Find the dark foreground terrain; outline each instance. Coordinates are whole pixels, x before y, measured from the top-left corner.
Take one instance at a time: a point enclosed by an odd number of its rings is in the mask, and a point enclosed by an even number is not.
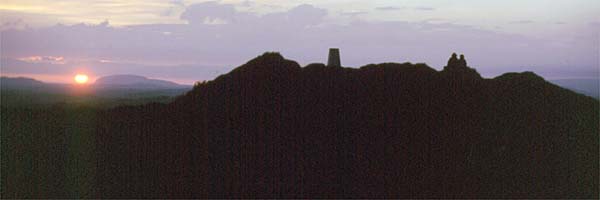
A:
[[[443,71],[437,71],[424,64],[392,63],[369,65],[355,69],[312,64],[302,67],[276,53],[266,53],[214,80],[197,84],[191,91],[167,104],[153,103],[140,106],[128,106],[106,109],[61,105],[40,109],[24,108],[2,108],[2,198],[46,197],[143,198],[344,198],[352,197],[373,198],[599,198],[599,101],[550,84],[532,72],[510,73],[491,79],[482,79],[477,72],[463,63],[451,61]]]

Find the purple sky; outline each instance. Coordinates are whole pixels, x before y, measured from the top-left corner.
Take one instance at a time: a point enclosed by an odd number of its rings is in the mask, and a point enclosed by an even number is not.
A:
[[[318,3],[311,1],[280,1],[270,4],[266,1],[237,1],[203,2],[175,1],[159,4],[124,4],[122,13],[108,13],[99,5],[77,11],[66,11],[47,6],[40,0],[26,5],[20,1],[0,3],[0,40],[0,73],[4,76],[27,76],[50,82],[70,82],[75,73],[87,73],[94,79],[100,76],[115,74],[135,74],[190,84],[197,80],[210,80],[267,51],[277,51],[303,65],[316,62],[326,63],[328,47],[340,47],[343,66],[358,67],[371,63],[392,62],[423,62],[438,70],[442,68],[452,52],[464,53],[469,64],[488,78],[512,71],[533,71],[549,79],[564,78],[587,78],[599,76],[600,19],[597,14],[590,14],[591,10],[600,11],[599,1],[559,1],[535,1],[546,4],[536,9],[515,1],[499,5],[486,5],[467,0],[452,4],[429,1],[374,1],[373,5],[361,0],[360,6],[347,5],[338,1],[325,1]],[[515,7],[514,11],[501,10]],[[78,1],[65,1],[73,4]],[[51,4],[57,1],[45,2]]]

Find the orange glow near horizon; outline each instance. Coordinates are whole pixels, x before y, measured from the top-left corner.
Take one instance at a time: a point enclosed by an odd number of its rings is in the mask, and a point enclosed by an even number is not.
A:
[[[86,70],[77,70],[76,73],[70,74],[70,73],[58,75],[52,74],[38,74],[16,73],[4,73],[0,72],[0,76],[7,77],[12,77],[14,78],[19,77],[30,78],[47,83],[67,84],[71,84],[82,85],[75,82],[75,77],[77,74],[86,75],[88,79],[85,85],[89,85],[94,83],[94,82],[99,76],[90,71]],[[166,77],[161,77],[149,76],[149,78],[165,80],[175,82],[180,84],[189,85],[193,85],[196,81],[211,80],[209,79],[178,79]],[[119,74],[118,72],[114,74]]]
[[[78,84],[85,84],[87,83],[89,79],[87,75],[83,74],[78,74],[74,77],[74,81]]]

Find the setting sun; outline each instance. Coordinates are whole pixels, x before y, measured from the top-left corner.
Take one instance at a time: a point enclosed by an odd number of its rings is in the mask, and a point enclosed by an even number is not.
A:
[[[84,74],[77,74],[74,78],[75,82],[79,84],[83,84],[87,83],[88,79],[88,76]]]

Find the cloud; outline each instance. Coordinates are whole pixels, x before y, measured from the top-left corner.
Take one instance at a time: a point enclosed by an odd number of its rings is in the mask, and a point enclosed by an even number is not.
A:
[[[212,2],[207,2],[190,5],[181,16],[181,19],[188,21],[190,23],[204,23],[207,21],[212,21],[216,20],[225,21],[230,21],[235,18],[237,13],[233,5],[229,4],[220,4],[215,1],[210,1]]]
[[[398,7],[390,6],[386,6],[384,7],[378,7],[374,8],[377,10],[384,11],[389,11],[402,10],[406,8],[404,7]]]
[[[342,15],[352,17],[356,17],[356,16],[368,14],[368,12],[362,11],[353,11],[349,12],[345,12],[339,13]]]
[[[184,8],[183,0],[173,0],[169,1],[159,0],[133,0],[129,1],[115,0],[89,0],[83,1],[61,0],[50,1],[44,0],[35,0],[33,1],[3,1],[4,3],[0,3],[0,24],[9,21],[13,21],[17,18],[21,18],[27,22],[31,27],[45,27],[60,23],[70,24],[81,23],[97,23],[103,20],[108,19],[116,25],[142,24],[155,23],[182,23],[178,16]]]
[[[254,5],[254,2],[247,0],[245,1],[244,1],[239,4],[238,5],[242,7],[250,7]]]
[[[428,23],[449,23],[447,19],[439,18],[426,18],[428,19],[424,19],[423,22]]]
[[[233,5],[214,2],[206,2],[187,6],[181,17],[188,24],[153,24],[118,27],[111,26],[108,22],[96,24],[57,25],[45,28],[11,29],[2,31],[0,41],[2,73],[54,73],[58,74],[71,72],[79,67],[84,67],[99,75],[131,73],[152,77],[171,77],[175,79],[211,79],[266,51],[278,51],[288,58],[296,60],[303,64],[326,61],[328,47],[340,47],[342,56],[342,63],[346,66],[359,66],[370,63],[387,62],[424,62],[439,69],[444,65],[450,53],[455,51],[466,55],[471,65],[483,73],[506,72],[521,66],[538,66],[526,70],[540,71],[548,66],[577,66],[583,69],[593,68],[597,62],[596,48],[594,34],[571,41],[560,43],[566,46],[558,49],[552,45],[552,40],[526,37],[441,21],[432,22],[380,21],[351,20],[348,24],[335,24],[328,20],[329,11],[308,4],[300,5],[284,11],[261,14],[254,12],[237,10]]]
[[[169,2],[169,3],[177,6],[185,6],[185,4],[183,0],[172,0],[170,1]]]
[[[518,21],[514,21],[508,22],[511,24],[531,24],[535,22],[531,20],[516,20]]]
[[[221,4],[217,2],[205,2],[189,6],[181,16],[181,19],[188,21],[191,24],[215,24],[210,22],[219,21],[216,24],[262,24],[269,23],[273,25],[285,26],[292,25],[302,26],[319,24],[328,13],[326,9],[317,8],[311,5],[305,4],[297,6],[285,12],[270,13],[265,15],[260,15],[250,12],[237,11],[232,4]]]
[[[36,63],[55,64],[65,64],[65,62],[64,57],[60,56],[29,56],[27,57],[23,57],[17,58],[17,60],[29,63]]]
[[[294,23],[298,23],[302,25],[313,25],[321,23],[323,18],[328,14],[327,10],[319,8],[317,8],[311,5],[305,4],[298,6],[290,10],[286,13],[283,15],[287,15],[287,19],[291,21],[290,22]]]
[[[416,7],[413,9],[417,10],[424,11],[432,11],[436,9],[432,7],[418,6],[420,7]]]
[[[387,6],[383,7],[377,7],[374,9],[381,11],[391,11],[404,10],[408,8],[406,7],[400,7],[390,6]],[[412,7],[411,9],[419,11],[432,11],[436,9],[432,7],[419,6],[417,7]]]
[[[0,31],[4,30],[15,29],[24,29],[28,28],[28,26],[24,21],[24,20],[20,18],[13,21],[7,21],[0,24]]]

